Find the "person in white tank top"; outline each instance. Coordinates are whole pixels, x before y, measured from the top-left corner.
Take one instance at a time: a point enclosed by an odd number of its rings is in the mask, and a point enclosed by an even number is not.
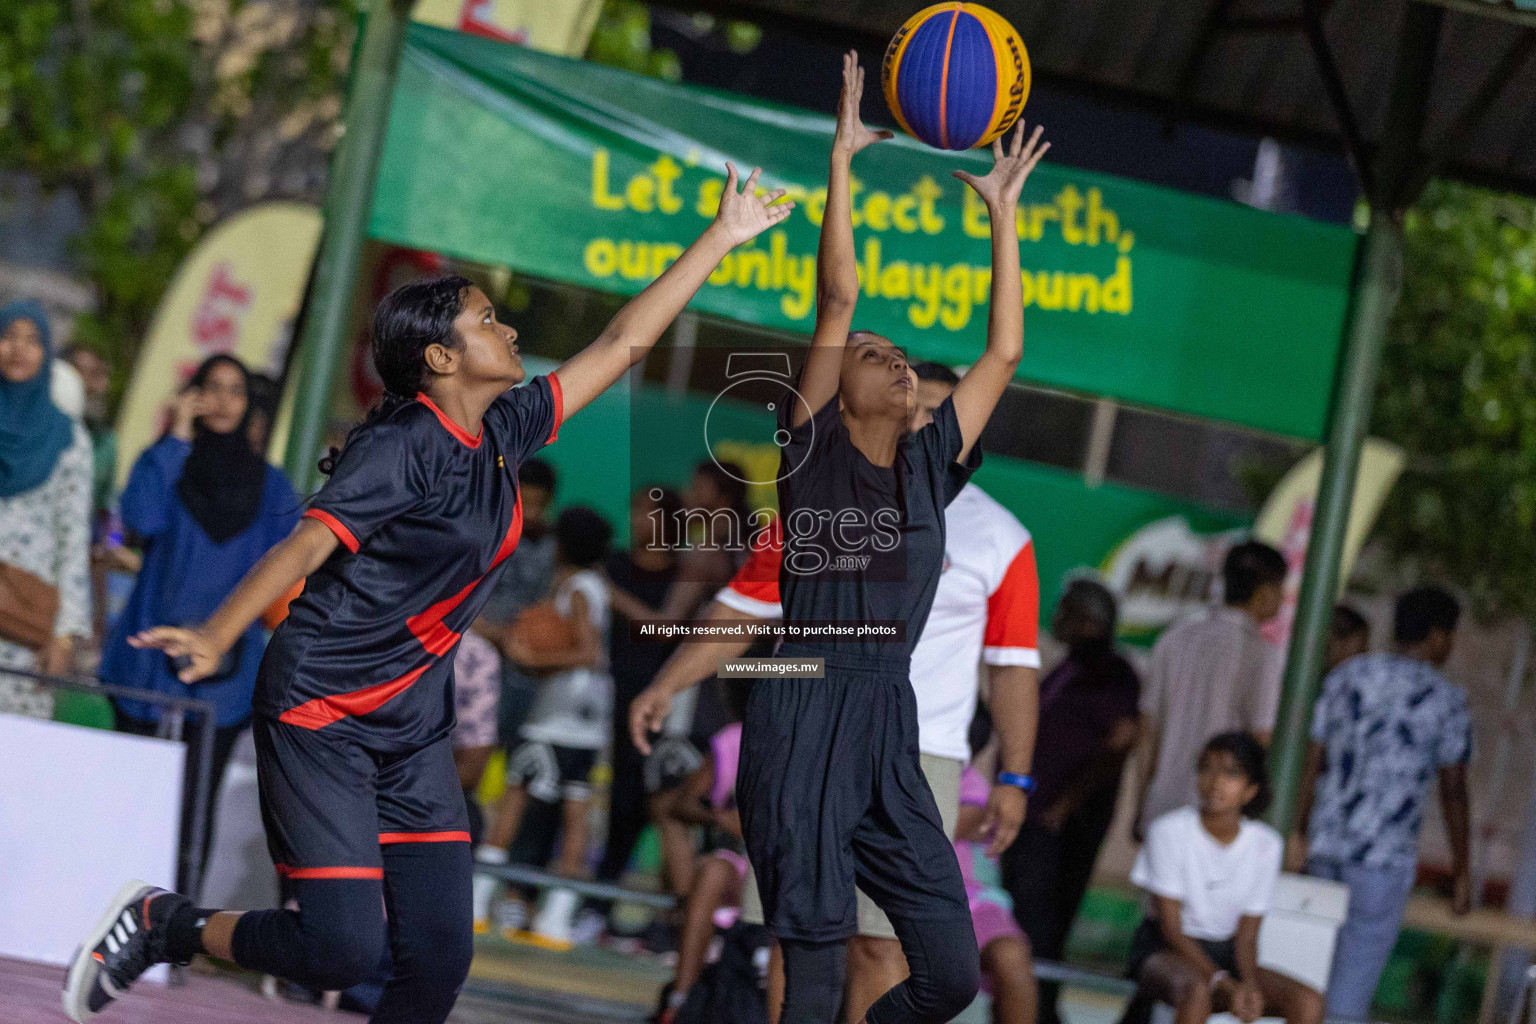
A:
[[[529,799],[562,804],[560,858],[551,868],[557,874],[573,878],[583,872],[588,838],[589,775],[611,732],[613,685],[607,661],[610,614],[607,585],[597,570],[607,553],[613,529],[601,515],[585,507],[566,508],[555,523],[556,563],[549,601],[555,611],[572,625],[573,643],[567,647],[532,642],[514,625],[499,638],[506,654],[542,682],[527,720],[519,730],[520,741],[507,761],[507,789],[498,806],[492,830],[474,855],[481,864],[505,864]],[[546,903],[559,913],[541,914],[532,931],[560,948],[569,945],[570,917],[576,902],[573,894],[564,890]],[[498,885],[493,876],[477,875],[474,885],[474,917],[477,932],[489,931],[490,906]],[[520,930],[509,923],[504,930]]]

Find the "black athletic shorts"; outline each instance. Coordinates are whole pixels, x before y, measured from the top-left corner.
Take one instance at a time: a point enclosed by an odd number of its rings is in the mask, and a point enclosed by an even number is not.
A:
[[[590,775],[599,752],[591,749],[567,747],[540,741],[526,740],[513,750],[507,761],[506,778],[508,785],[522,785],[534,799],[547,803],[555,803],[562,800],[583,801],[591,799]]]
[[[1160,924],[1155,915],[1149,914],[1134,933],[1126,976],[1133,980],[1139,980],[1139,974],[1147,959],[1155,953],[1172,948],[1163,935]],[[1240,975],[1235,955],[1235,941],[1231,938],[1224,940],[1197,939],[1196,942],[1217,967],[1238,979]]]
[[[295,878],[383,878],[381,844],[414,842],[470,842],[467,811],[448,736],[409,753],[380,753],[321,729],[294,726],[258,714],[251,722],[257,757],[261,808],[269,849],[280,876]]]
[[[814,650],[804,656],[826,658],[826,679],[765,679],[755,682],[747,704],[736,793],[748,854],[762,897],[766,927],[778,938],[817,942],[845,939],[857,933],[856,887],[865,891],[892,920],[971,920],[957,858],[920,765],[915,701],[905,656],[830,655]],[[800,656],[788,646],[780,654]]]

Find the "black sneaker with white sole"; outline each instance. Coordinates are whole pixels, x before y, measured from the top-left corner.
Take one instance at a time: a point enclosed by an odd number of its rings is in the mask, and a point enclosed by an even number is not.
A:
[[[127,883],[114,897],[106,912],[76,952],[64,983],[63,1010],[77,1024],[89,1021],[125,992],[149,967],[168,960],[166,926],[174,912],[190,902],[186,897],[137,881]]]

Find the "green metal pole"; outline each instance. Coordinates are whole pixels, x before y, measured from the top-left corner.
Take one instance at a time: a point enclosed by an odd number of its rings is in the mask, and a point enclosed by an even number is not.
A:
[[[1328,624],[1339,587],[1339,568],[1349,521],[1361,449],[1367,431],[1387,325],[1399,298],[1402,270],[1402,236],[1389,214],[1373,210],[1358,266],[1355,293],[1346,334],[1346,345],[1330,418],[1324,460],[1287,661],[1281,702],[1270,754],[1270,768],[1274,797],[1269,814],[1270,823],[1285,835],[1291,829],[1308,740],[1311,710],[1320,687]]]
[[[318,484],[316,463],[324,435],[337,369],[345,357],[347,325],[360,257],[370,216],[377,166],[384,139],[393,88],[410,7],[399,0],[372,0],[366,16],[343,121],[343,133],[333,160],[324,211],[325,229],[317,259],[314,281],[293,372],[300,374],[285,460],[286,472],[299,493],[307,493]]]

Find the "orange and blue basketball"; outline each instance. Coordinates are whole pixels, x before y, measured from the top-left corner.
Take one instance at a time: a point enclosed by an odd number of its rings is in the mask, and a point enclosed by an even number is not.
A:
[[[1028,55],[1015,29],[1002,16],[976,3],[951,2],[933,5],[912,16],[890,41],[882,66],[883,89],[890,110],[903,130],[933,147],[960,151],[986,144],[1012,127],[1020,116],[1030,88],[1031,76]]]

